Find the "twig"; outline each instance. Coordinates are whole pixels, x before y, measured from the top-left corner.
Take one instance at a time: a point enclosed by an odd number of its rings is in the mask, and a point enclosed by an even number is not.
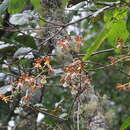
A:
[[[130,58],[130,56],[126,56],[122,58],[121,58],[114,63],[115,64],[112,63],[98,68],[94,69],[90,69],[87,71],[94,71],[107,68],[116,64],[117,63],[118,63],[128,58]]]
[[[58,24],[54,22],[49,21],[41,17],[40,18],[41,20],[47,23],[48,23],[52,24],[56,26],[60,26],[60,27],[64,25],[62,24]]]
[[[109,53],[107,52],[112,52],[116,49],[115,48],[111,48],[109,49],[101,50],[93,53],[91,56],[93,56],[103,53],[107,53],[105,52]],[[122,49],[125,49],[130,47],[130,45],[125,45],[127,46],[123,46]],[[85,54],[76,54],[79,56],[85,56]]]
[[[121,4],[121,2],[119,1],[115,2],[95,2],[93,3],[97,5],[108,6],[115,6]]]
[[[55,34],[51,36],[44,41],[42,41],[44,42],[40,44],[40,48],[43,44],[46,45],[49,40],[53,38],[61,32],[64,28],[63,26],[61,29],[60,27],[60,31],[59,29],[56,33],[53,33]]]
[[[120,1],[116,1],[118,2],[106,2],[108,3],[98,2],[94,4],[101,4],[99,5],[103,4],[101,5],[106,5],[106,7],[102,8],[91,14],[87,16],[73,22],[68,23],[63,26],[66,27],[80,22],[88,18],[92,18],[95,17],[105,11],[114,7],[115,7],[120,4]]]
[[[54,119],[62,123],[66,121],[68,121],[62,118],[59,118],[59,117],[47,112],[47,111],[44,110],[39,108],[32,105],[25,105],[25,107],[31,108],[33,110],[37,112],[39,112]]]

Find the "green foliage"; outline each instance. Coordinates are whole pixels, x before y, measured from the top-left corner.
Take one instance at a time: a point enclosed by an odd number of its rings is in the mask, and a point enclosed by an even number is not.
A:
[[[20,43],[20,44],[25,46],[26,47],[36,48],[36,46],[35,41],[33,37],[28,35],[24,35],[22,36],[17,36],[15,39],[16,41]]]
[[[130,34],[130,12],[128,10],[128,14],[127,25],[127,29]]]
[[[68,4],[68,0],[63,0],[62,5],[64,7]]]
[[[23,59],[21,60],[20,60],[19,64],[24,67],[28,66],[29,68],[30,64],[30,61],[27,59]]]
[[[103,41],[107,38],[108,34],[108,31],[105,27],[100,33],[94,43],[87,49],[86,54],[83,58],[84,61],[88,59],[92,54],[94,52],[102,45]]]
[[[126,120],[125,121],[121,126],[120,130],[124,130],[129,127],[127,126],[130,126],[130,117]]]
[[[13,14],[21,12],[24,8],[26,3],[26,0],[11,0],[9,1],[8,12],[11,14]]]
[[[41,5],[40,0],[31,0],[32,5],[33,5],[35,10],[40,13],[41,11],[41,7],[42,9]]]
[[[111,10],[106,12],[104,16],[104,20],[106,24],[106,26],[109,30],[108,39],[109,43],[114,47],[115,47],[116,42],[118,38],[120,38],[124,40],[125,42],[127,39],[129,34],[127,30],[126,23],[127,10],[124,8],[120,8],[122,9],[117,9]]]

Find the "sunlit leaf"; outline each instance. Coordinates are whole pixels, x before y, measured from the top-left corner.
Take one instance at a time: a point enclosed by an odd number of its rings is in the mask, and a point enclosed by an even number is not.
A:
[[[125,121],[122,125],[121,124],[120,130],[125,130],[129,125],[130,127],[130,117],[126,120]]]
[[[127,29],[130,34],[130,12],[128,12],[128,16],[127,23]]]
[[[64,7],[68,4],[68,0],[63,0],[62,5]]]
[[[84,61],[88,59],[92,54],[94,52],[98,49],[106,38],[107,38],[108,34],[108,30],[105,28],[104,28],[97,37],[97,38],[93,44],[88,48],[86,54],[83,58]]]
[[[40,0],[31,0],[31,2],[34,7],[36,11],[41,12],[41,7],[42,9],[41,5]]]
[[[126,23],[127,12],[125,8],[120,8],[122,9],[116,9],[109,11],[106,12],[104,16],[104,21],[106,22],[106,26],[110,31],[109,30],[108,40],[110,44],[114,47],[115,47],[116,43],[116,41],[120,38],[124,40],[125,42],[127,39],[129,34],[127,30]]]
[[[18,13],[24,9],[26,2],[26,0],[10,0],[9,3],[8,12],[12,14],[17,13]]]
[[[14,39],[22,45],[26,46],[27,47],[36,48],[36,46],[34,38],[32,36],[26,35],[23,36],[24,35],[18,36]]]

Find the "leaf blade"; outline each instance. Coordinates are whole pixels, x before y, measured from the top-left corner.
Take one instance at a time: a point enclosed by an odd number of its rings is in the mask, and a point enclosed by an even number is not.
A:
[[[87,50],[86,54],[83,58],[83,61],[87,60],[93,53],[94,52],[98,49],[106,38],[107,38],[108,34],[108,29],[104,28],[100,33],[95,41]]]
[[[31,2],[34,7],[36,11],[40,13],[41,11],[42,6],[41,5],[40,0],[31,0]]]
[[[130,127],[130,117],[126,120],[125,121],[122,125],[121,124],[120,130],[125,130],[129,125]]]
[[[8,11],[11,15],[12,14],[18,13],[24,9],[26,2],[26,0],[10,0],[9,3],[8,7]]]

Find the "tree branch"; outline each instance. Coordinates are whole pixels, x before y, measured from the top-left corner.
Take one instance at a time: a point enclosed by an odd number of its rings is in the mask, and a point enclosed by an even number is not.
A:
[[[109,48],[111,49],[102,50],[95,52],[90,56],[94,56],[102,53],[112,52],[116,49],[114,48]],[[123,46],[122,49],[125,49],[130,47],[130,45],[125,45],[127,46]],[[79,56],[85,56],[85,54],[76,54]]]
[[[80,19],[73,22],[68,23],[62,26],[66,27],[80,22],[86,19],[91,18],[97,17],[99,15],[105,11],[117,6],[118,5],[120,4],[120,1],[116,1],[118,2],[110,2],[109,5],[107,1],[107,3],[103,3],[99,2],[96,4],[101,4],[108,5],[104,7],[89,15]]]
[[[32,105],[25,105],[25,107],[29,108],[39,113],[39,112],[54,119],[60,122],[61,123],[67,121],[65,119],[61,118],[59,118],[59,117],[47,112],[47,111],[44,110],[39,108]]]

